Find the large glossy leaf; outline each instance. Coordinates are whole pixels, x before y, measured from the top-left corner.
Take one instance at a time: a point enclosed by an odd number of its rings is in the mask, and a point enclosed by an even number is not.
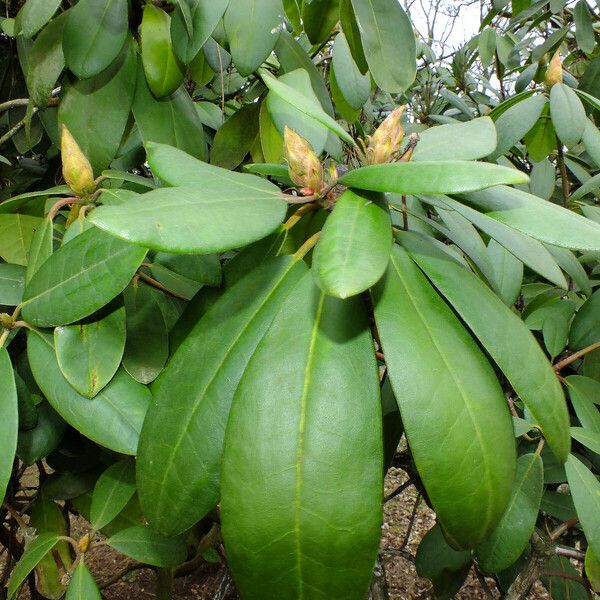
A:
[[[22,7],[17,18],[18,18],[21,28],[20,33],[26,38],[31,38],[51,19],[58,9],[62,0],[28,0]]]
[[[197,56],[205,42],[207,41],[223,15],[230,0],[213,0],[209,2],[202,0],[178,0],[176,10],[172,17],[171,28],[171,35],[173,42],[173,47],[177,55],[185,64],[189,64]]]
[[[224,15],[224,27],[229,41],[232,58],[239,73],[245,76],[250,74],[258,68],[271,52],[277,40],[279,23],[283,14],[283,8],[280,0],[230,0]]]
[[[77,81],[70,85],[66,85],[63,91],[58,111],[59,122],[65,124],[92,165],[96,176],[106,169],[116,155],[128,120],[134,96],[137,58],[133,41],[129,39],[118,57],[104,72],[84,81]],[[82,30],[81,24],[76,26]],[[74,16],[70,13],[69,20]]]
[[[414,31],[410,22],[400,3],[395,0],[352,0],[352,4],[358,25],[366,59],[373,78],[379,87],[385,91],[392,93],[399,93],[405,91],[414,81],[416,73],[416,44]]]
[[[400,162],[372,165],[352,170],[340,178],[340,183],[361,189],[384,192],[394,192],[400,194],[423,194],[456,193],[478,190],[504,183],[509,184],[527,183],[529,179],[527,175],[514,169],[496,165],[466,161],[432,161],[430,162]]]
[[[86,79],[98,74],[110,65],[118,55],[126,39],[128,28],[128,5],[127,0],[81,0],[70,10],[65,30],[63,44],[66,62],[70,70],[81,79]]]
[[[394,246],[386,277],[374,289],[375,316],[385,355],[391,382],[396,394],[409,444],[418,470],[448,541],[456,548],[471,548],[477,546],[497,524],[508,502],[515,465],[515,450],[512,424],[505,400],[492,368],[467,332],[402,248]]]
[[[382,195],[365,192],[359,193],[347,189],[336,203],[333,212],[326,222],[313,256],[313,273],[320,288],[329,294],[342,299],[364,291],[376,283],[384,273],[388,263],[392,240],[391,222],[386,202]]]
[[[28,284],[23,304],[23,317],[32,324],[44,327],[68,324],[87,316],[106,305],[123,290],[135,273],[146,253],[146,249],[122,241],[96,228],[91,228],[78,236],[55,253],[43,264]]]
[[[550,94],[550,111],[553,124],[558,138],[569,148],[578,143],[581,139],[585,130],[587,121],[584,107],[576,93],[569,87],[562,83],[553,84]]]
[[[600,250],[600,225],[573,212],[521,190],[504,186],[499,186],[485,190],[466,194],[462,197],[470,204],[485,212],[490,216],[538,240],[561,247],[584,250]]]
[[[101,600],[101,595],[95,580],[89,571],[83,560],[81,560],[73,573],[66,593],[65,600]]]
[[[28,356],[32,372],[40,388],[54,409],[72,426],[97,443],[117,452],[134,455],[136,451],[140,432],[145,414],[151,399],[150,393],[146,387],[136,382],[124,371],[119,371],[110,383],[91,400],[77,393],[62,375],[57,363],[51,337],[46,334],[30,333],[28,337]]]
[[[58,445],[61,440],[67,425],[51,406],[48,402],[43,402],[36,407],[37,417],[37,425],[32,429],[25,431],[20,431],[17,444],[17,454],[26,465],[32,465],[37,461],[49,455]]]
[[[27,268],[25,278],[27,285],[35,273],[44,262],[49,258],[53,251],[53,221],[47,217],[36,229],[33,235],[29,248]]]
[[[464,160],[475,160],[489,155],[495,150],[497,142],[495,125],[490,117],[481,117],[464,123],[448,124],[430,128],[419,134],[419,141],[413,153],[413,161]]]
[[[526,454],[519,457],[517,461],[517,470],[509,504],[498,525],[487,539],[476,550],[478,562],[483,571],[487,573],[496,573],[507,568],[515,562],[524,551],[528,543],[537,518],[543,491],[543,467],[541,458],[534,454]]]
[[[327,41],[332,30],[339,20],[339,0],[312,0],[309,2],[302,2],[302,22],[304,30],[310,42],[314,45],[322,44]]]
[[[353,58],[362,74],[367,73],[368,67],[365,56],[359,28],[351,1],[352,0],[340,0],[340,24],[349,46]]]
[[[466,323],[504,373],[541,428],[552,450],[561,461],[565,461],[571,444],[568,432],[569,420],[565,399],[559,383],[549,363],[534,337],[520,318],[515,314],[476,276],[456,263],[425,239],[415,234],[404,232],[400,234],[402,243],[429,278]]]
[[[575,350],[579,350],[600,341],[600,290],[597,290],[580,308],[574,318],[570,331],[569,346]]]
[[[315,286],[312,275],[308,272],[290,295],[253,356],[237,389],[227,428],[222,473],[222,522],[229,563],[243,596],[249,600],[287,600],[324,597],[337,600],[364,600],[369,583],[380,536],[382,468],[381,413],[377,372],[368,322],[360,299],[339,300],[325,295]],[[345,497],[344,510],[339,511],[339,497]]]
[[[361,73],[352,56],[349,45],[343,32],[341,32],[336,36],[334,44],[332,60],[335,73],[335,79],[344,98],[351,108],[356,110],[361,109],[369,97],[371,90],[371,80],[369,75]]]
[[[113,464],[104,471],[95,484],[90,510],[90,520],[94,529],[102,529],[118,515],[131,499],[136,490],[135,477],[135,463],[130,460],[123,460]]]
[[[291,257],[280,257],[263,264],[223,295],[197,323],[179,347],[155,386],[155,400],[144,424],[138,458],[138,483],[140,498],[146,516],[157,530],[166,534],[178,533],[190,527],[218,502],[222,446],[226,423],[234,392],[249,359],[285,297],[306,269]]]
[[[17,392],[13,370],[10,358],[6,348],[0,346],[0,435],[3,447],[0,457],[0,502],[4,499],[5,491],[11,476],[16,448],[19,423],[18,418],[18,407]]]
[[[54,341],[57,358],[60,369],[67,381],[81,394],[89,398],[93,398],[102,389],[106,386],[115,374],[120,364],[125,344],[125,308],[119,308],[100,320],[89,323],[58,327],[54,330]]]
[[[4,263],[0,263],[0,305],[9,306],[16,306],[22,301],[25,285],[25,278],[26,270],[24,266]]]
[[[584,52],[588,54],[592,53],[595,48],[595,34],[589,9],[586,0],[579,0],[575,6],[574,11],[574,17],[576,28],[576,39],[578,47]]]
[[[158,567],[169,567],[178,565],[186,559],[187,550],[184,538],[165,538],[147,527],[135,526],[119,532],[110,537],[106,542],[114,549],[138,561]]]
[[[570,454],[565,465],[569,486],[577,512],[577,514],[589,545],[597,556],[600,552],[600,521],[597,516],[600,512],[600,482],[592,472],[578,459]]]
[[[18,265],[26,266],[28,261],[28,256],[31,243],[36,230],[42,225],[43,221],[40,217],[18,214],[0,214],[0,256],[4,261]]]

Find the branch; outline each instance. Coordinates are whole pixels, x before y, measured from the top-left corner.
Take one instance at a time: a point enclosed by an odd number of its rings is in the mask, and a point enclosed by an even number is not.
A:
[[[599,341],[571,355],[560,361],[554,365],[554,371],[558,374],[563,368],[567,366],[591,352],[597,349],[600,349],[600,341]]]
[[[151,286],[156,288],[171,296],[181,300],[187,301],[189,299],[181,295],[176,292],[165,287],[160,282],[140,271],[138,271],[137,276],[145,282]]]

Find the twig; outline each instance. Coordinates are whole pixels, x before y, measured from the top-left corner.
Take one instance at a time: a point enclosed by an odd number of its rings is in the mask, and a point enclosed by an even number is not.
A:
[[[407,205],[406,196],[402,194],[401,204],[402,208],[403,228],[406,232],[408,229],[408,222]]]
[[[129,573],[137,570],[148,569],[152,569],[152,567],[148,565],[140,563],[135,563],[129,565],[107,580],[98,586],[100,590],[102,590],[113,585],[121,580],[125,576]]]
[[[409,480],[403,483],[397,487],[394,491],[387,495],[384,499],[384,503],[386,503],[404,492],[409,486],[413,484],[412,480],[409,479]]]
[[[77,203],[81,203],[80,199],[76,197],[68,197],[59,200],[52,206],[47,216],[48,219],[53,220],[61,208]]]
[[[568,176],[564,159],[564,154],[562,144],[560,141],[557,146],[557,162],[561,178],[562,191],[563,195],[563,205],[567,206],[570,193],[570,186]]]
[[[563,368],[574,362],[580,358],[593,351],[600,348],[600,341],[599,341],[571,355],[560,361],[553,366],[555,373],[559,373]]]
[[[385,567],[383,562],[379,559],[375,563],[372,582],[371,583],[368,600],[389,600],[389,595],[386,578]]]
[[[585,562],[585,553],[575,549],[569,547],[561,546],[556,546],[556,554],[560,556],[564,556],[581,562]]]
[[[575,581],[587,588],[589,588],[589,582],[581,576],[568,573],[560,571],[544,570],[541,575],[548,577],[557,577],[561,578]]]
[[[186,301],[189,299],[182,295],[181,295],[174,291],[169,289],[164,286],[158,281],[142,272],[138,272],[137,276],[146,283],[156,288],[173,297]]]
[[[306,254],[312,249],[317,242],[320,237],[321,233],[320,231],[314,234],[306,240],[294,254],[294,257],[298,260],[303,259]]]
[[[560,525],[553,531],[549,535],[550,539],[554,541],[558,539],[561,535],[569,529],[575,526],[579,521],[579,519],[575,517],[566,521]]]
[[[407,530],[404,538],[400,547],[402,550],[406,547],[409,541],[412,531],[416,517],[416,516],[422,497],[420,493],[418,493],[412,511]]]
[[[284,230],[288,231],[298,223],[302,217],[310,212],[317,210],[319,208],[317,204],[309,203],[302,206],[292,215],[289,218],[283,225]]]
[[[484,592],[486,599],[494,600],[494,596],[483,575],[476,565],[474,569],[477,578]]]
[[[175,568],[173,574],[175,578],[184,577],[196,571],[202,564],[206,562],[202,555],[207,549],[217,547],[221,542],[221,536],[219,524],[214,523],[208,533],[201,539],[196,550],[196,555],[191,559]]]
[[[4,112],[13,108],[22,107],[27,107],[31,99],[27,98],[19,98],[0,103],[0,113]],[[48,101],[47,106],[56,106],[59,102],[58,98],[53,98]]]

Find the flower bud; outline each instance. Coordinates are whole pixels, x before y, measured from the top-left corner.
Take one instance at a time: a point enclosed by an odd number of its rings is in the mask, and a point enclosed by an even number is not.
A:
[[[89,549],[91,538],[89,533],[88,533],[83,536],[79,540],[77,545],[78,549],[81,553],[85,553]]]
[[[554,84],[563,82],[562,62],[558,50],[554,55],[550,62],[545,75],[545,83],[550,89]]]
[[[294,131],[286,126],[284,130],[284,136],[285,156],[288,163],[288,170],[290,177],[294,183],[302,187],[307,194],[318,193],[324,186],[322,164],[309,143]]]
[[[404,131],[402,127],[401,119],[406,106],[402,106],[397,108],[391,113],[386,118],[371,137],[366,152],[367,160],[368,164],[377,164],[390,162],[394,154],[400,150],[401,143],[404,137]]]
[[[63,177],[76,196],[84,197],[93,193],[95,187],[94,182],[93,170],[90,163],[81,150],[79,146],[65,125],[63,124],[62,128],[61,145],[61,150],[63,169]]]

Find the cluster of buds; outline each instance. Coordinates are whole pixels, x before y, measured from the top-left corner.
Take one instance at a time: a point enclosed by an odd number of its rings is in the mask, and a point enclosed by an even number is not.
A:
[[[366,161],[368,165],[392,162],[400,150],[402,142],[404,138],[404,132],[401,121],[406,106],[401,106],[390,113],[380,125],[372,136],[367,137],[367,143],[365,151]]]
[[[558,50],[554,55],[550,62],[545,75],[545,82],[549,89],[555,84],[563,82],[563,77],[562,62]]]
[[[301,187],[300,194],[307,195],[318,194],[325,186],[323,166],[309,142],[294,131],[286,126],[284,130],[284,141],[285,155],[288,165],[288,170],[291,180],[297,185]]]
[[[63,124],[62,128],[61,141],[62,170],[64,179],[76,196],[85,198],[93,194],[95,188],[95,184],[93,172],[91,165],[74,138],[65,125]]]

